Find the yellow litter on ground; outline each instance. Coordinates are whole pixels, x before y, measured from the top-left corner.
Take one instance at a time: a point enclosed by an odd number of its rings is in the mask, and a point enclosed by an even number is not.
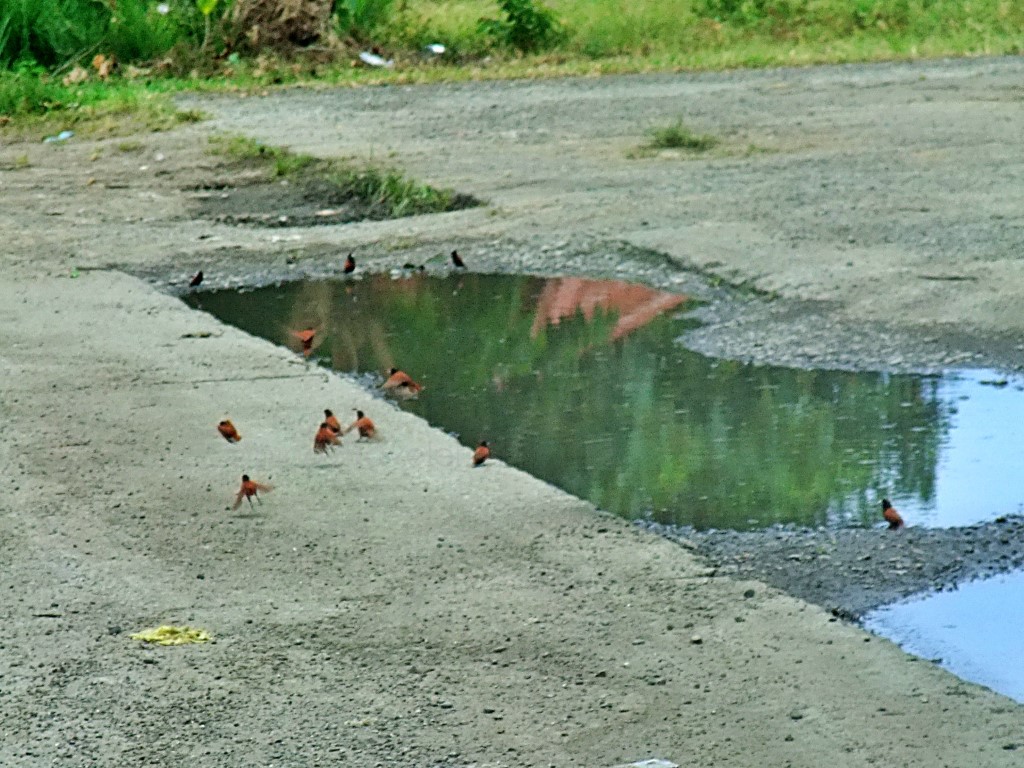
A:
[[[212,638],[210,634],[204,630],[187,626],[163,625],[153,629],[149,629],[130,635],[131,639],[166,646],[209,642]]]

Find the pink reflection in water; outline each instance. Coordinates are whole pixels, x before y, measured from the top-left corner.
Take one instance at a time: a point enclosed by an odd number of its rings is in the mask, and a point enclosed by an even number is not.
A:
[[[646,286],[619,281],[599,280],[579,278],[559,278],[547,282],[540,296],[536,315],[531,330],[531,336],[536,337],[546,324],[557,325],[562,318],[574,316],[578,310],[588,321],[598,307],[607,312],[613,309],[618,315],[618,320],[611,335],[611,340],[616,340],[647,324],[656,317],[686,301],[687,296],[657,290]]]

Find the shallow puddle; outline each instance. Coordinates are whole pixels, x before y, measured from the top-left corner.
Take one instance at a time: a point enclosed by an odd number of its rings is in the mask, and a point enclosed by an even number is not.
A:
[[[1019,632],[1020,618],[1024,613],[1024,571],[960,585],[955,591],[942,592],[888,606],[871,612],[863,620],[864,626],[871,631],[894,640],[906,651],[926,659],[937,660],[942,666],[960,677],[986,686],[1018,701],[1024,702],[1024,667],[1017,662],[1024,654],[1024,636]]]
[[[486,438],[495,456],[618,515],[705,528],[753,529],[780,523],[839,526],[878,523],[878,501],[888,495],[911,525],[956,526],[1020,511],[1024,490],[1016,483],[1012,457],[1024,438],[1024,401],[1019,390],[984,372],[923,376],[785,369],[712,359],[683,349],[677,338],[696,323],[686,315],[693,305],[686,297],[626,283],[583,279],[465,274],[442,278],[418,274],[397,280],[383,274],[359,280],[301,282],[247,292],[223,291],[190,295],[186,300],[249,332],[287,345],[292,331],[312,326],[321,328],[313,358],[342,372],[383,372],[396,365],[426,387],[419,398],[400,405],[472,445]]]

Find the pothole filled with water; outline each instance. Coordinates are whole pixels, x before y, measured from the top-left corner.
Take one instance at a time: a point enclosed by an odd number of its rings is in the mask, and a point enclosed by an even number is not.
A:
[[[449,277],[376,275],[362,279],[299,282],[245,292],[221,291],[193,294],[187,301],[250,333],[287,345],[296,329],[319,328],[314,359],[341,372],[384,374],[391,366],[404,370],[425,387],[421,395],[400,405],[472,446],[486,438],[497,457],[620,516],[697,528],[760,529],[776,524],[836,527],[875,525],[882,496],[892,499],[910,525],[942,527],[974,523],[1021,510],[1024,492],[1014,480],[1013,452],[1024,436],[1024,402],[1019,389],[990,372],[976,371],[927,376],[789,369],[713,359],[684,349],[678,339],[697,323],[687,315],[695,304],[685,296],[618,281],[497,275],[461,274]]]
[[[877,609],[864,617],[863,624],[870,631],[894,640],[907,652],[934,661],[960,677],[979,683],[1024,703],[1024,669],[1017,662],[1024,654],[1024,636],[1010,628],[1019,627],[1024,610],[1024,570],[1012,573],[963,584],[954,590],[938,592]]]

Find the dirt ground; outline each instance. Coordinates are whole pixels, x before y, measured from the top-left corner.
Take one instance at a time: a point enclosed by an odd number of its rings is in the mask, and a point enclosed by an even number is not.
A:
[[[686,766],[1012,766],[1024,748],[1024,710],[1012,701],[957,678],[801,600],[722,568],[500,463],[472,471],[468,450],[410,415],[383,406],[351,381],[304,365],[291,353],[193,312],[168,293],[199,267],[216,286],[330,272],[353,248],[367,271],[444,254],[456,245],[475,269],[615,275],[668,286],[733,283],[742,289],[725,297],[709,286],[708,324],[687,340],[697,349],[760,361],[898,370],[979,364],[1013,372],[1021,363],[1024,226],[1024,59],[1011,58],[864,67],[279,93],[259,98],[189,98],[212,119],[171,133],[98,141],[0,145],[2,264],[0,276],[0,613],[0,766],[115,766],[188,762],[213,766],[610,766],[658,756]],[[314,154],[387,160],[415,176],[484,199],[489,205],[436,216],[318,227],[252,227],[196,217],[206,194],[233,195],[241,181],[206,145],[214,132],[238,132]],[[346,444],[330,458],[311,454],[312,433],[324,408],[368,410],[385,440]],[[725,141],[711,155],[629,157],[649,128],[678,118]],[[215,635],[210,645],[146,648],[128,634],[160,623],[195,624]],[[227,510],[242,471],[277,487],[254,512]],[[213,429],[226,414],[240,427],[243,442],[229,446]]]

